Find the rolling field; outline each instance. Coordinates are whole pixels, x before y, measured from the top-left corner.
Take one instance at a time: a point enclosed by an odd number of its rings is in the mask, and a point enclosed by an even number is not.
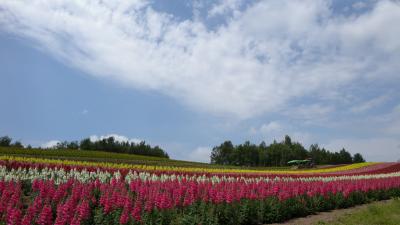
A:
[[[0,148],[0,224],[58,224],[165,224],[178,225],[195,224],[207,225],[230,224],[264,224],[284,221],[289,219],[334,209],[346,208],[373,201],[400,197],[400,163],[364,163],[300,170],[292,170],[288,168],[248,168],[215,166],[207,164],[123,154],[73,150],[23,150]]]

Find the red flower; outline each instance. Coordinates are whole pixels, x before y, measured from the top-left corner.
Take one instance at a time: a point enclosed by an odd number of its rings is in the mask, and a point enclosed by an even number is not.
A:
[[[50,206],[49,205],[45,205],[41,213],[40,213],[38,221],[37,221],[39,225],[51,225],[52,223],[52,210]]]

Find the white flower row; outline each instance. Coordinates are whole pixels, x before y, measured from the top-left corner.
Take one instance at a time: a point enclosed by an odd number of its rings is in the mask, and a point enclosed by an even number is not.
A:
[[[355,175],[349,176],[308,177],[297,177],[299,178],[281,177],[270,178],[260,177],[255,178],[245,177],[217,176],[208,177],[204,175],[185,175],[165,174],[157,175],[153,173],[145,172],[131,171],[125,176],[125,181],[128,183],[135,180],[150,181],[159,181],[163,182],[168,181],[180,181],[184,180],[191,181],[195,181],[199,183],[210,182],[214,184],[222,182],[246,182],[244,183],[273,182],[281,181],[288,182],[294,182],[298,181],[302,182],[321,181],[326,182],[342,180],[353,180],[370,179],[394,177],[400,177],[400,171],[398,172],[383,174]],[[52,179],[57,184],[65,182],[72,178],[84,183],[98,180],[102,182],[108,182],[113,178],[120,179],[121,175],[119,172],[111,173],[99,170],[91,172],[86,170],[79,171],[74,169],[67,171],[61,168],[42,168],[44,169],[32,168],[27,169],[21,168],[8,170],[5,166],[0,166],[0,180],[28,180],[26,181],[37,179],[49,180]]]
[[[7,170],[6,166],[0,166],[0,180],[11,181],[9,180],[19,181],[39,179],[46,180],[53,180],[57,184],[64,183],[70,179],[74,179],[86,183],[98,179],[102,182],[108,182],[114,177],[119,179],[121,176],[119,172],[112,174],[99,170],[95,172],[90,172],[86,170],[79,171],[74,169],[67,171],[61,168],[44,168],[39,170],[38,168],[32,168],[26,169],[22,168]]]
[[[130,171],[125,178],[126,182],[131,182],[131,181],[139,179],[143,181],[162,181],[162,182],[171,180],[172,181],[181,181],[184,179],[189,181],[204,182],[220,183],[221,182],[243,182],[247,183],[270,182],[279,182],[277,181],[292,182],[299,181],[304,182],[321,181],[326,182],[342,180],[351,180],[372,179],[383,178],[396,177],[400,177],[400,171],[398,172],[382,174],[357,175],[347,176],[340,176],[318,177],[297,177],[299,178],[281,177],[270,178],[262,177],[253,178],[245,177],[216,176],[208,177],[204,175],[191,175],[173,175],[164,174],[158,175],[147,172],[142,172]]]

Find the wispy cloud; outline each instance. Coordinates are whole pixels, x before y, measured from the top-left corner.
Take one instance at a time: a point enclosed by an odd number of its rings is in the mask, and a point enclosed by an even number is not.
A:
[[[163,93],[196,110],[244,119],[285,108],[293,101],[302,97],[315,96],[319,102],[329,92],[348,94],[347,85],[369,81],[389,82],[398,81],[400,54],[400,27],[397,23],[400,19],[400,4],[395,1],[379,1],[371,6],[372,10],[356,16],[346,17],[332,13],[329,1],[311,0],[302,1],[282,0],[259,1],[243,9],[234,7],[241,12],[233,16],[213,29],[208,28],[206,23],[201,20],[189,18],[178,21],[174,15],[156,11],[149,1],[73,1],[63,0],[55,1],[25,0],[25,1],[0,1],[0,29],[34,41],[35,44],[67,64],[80,69],[94,76],[119,81],[123,84],[139,89],[153,90]],[[224,4],[207,8],[211,15],[224,13],[228,9]]]
[[[294,126],[281,121],[271,121],[258,127],[250,127],[250,133],[255,136],[259,136],[264,141],[270,142],[274,140],[278,141],[283,140],[284,136],[288,135],[295,141],[303,143],[307,148],[310,143],[317,141],[312,139],[312,134],[308,132],[302,130]]]
[[[330,113],[335,111],[334,106],[330,105],[324,105],[317,103],[312,103],[310,104],[304,104],[288,107],[282,112],[285,115],[293,119],[300,120],[302,120],[304,124],[305,123],[311,124],[316,123],[320,123],[328,118]]]
[[[367,7],[367,3],[365,2],[360,1],[355,3],[352,5],[353,8],[358,10],[363,9]]]
[[[371,99],[371,100],[366,101],[358,105],[353,106],[350,110],[354,113],[361,113],[367,111],[371,109],[376,108],[388,101],[390,98],[391,97],[387,95],[383,95]]]
[[[240,8],[244,1],[242,0],[220,0],[212,6],[210,10],[208,12],[208,17],[213,17],[221,15],[225,15],[229,13],[232,14],[236,14],[240,13]]]
[[[260,132],[264,133],[268,133],[280,131],[283,129],[282,125],[276,121],[273,121],[266,124],[264,124],[259,128]]]
[[[212,149],[209,147],[198,147],[190,153],[189,152],[188,157],[184,158],[187,160],[201,162],[209,163],[210,162],[210,158]]]
[[[46,142],[40,145],[42,146],[39,147],[44,148],[52,148],[54,147],[59,143],[61,142],[57,140],[52,140],[47,142]]]

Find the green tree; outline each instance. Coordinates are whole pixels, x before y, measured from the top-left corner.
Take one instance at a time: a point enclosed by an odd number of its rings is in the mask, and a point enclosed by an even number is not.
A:
[[[340,157],[340,163],[347,164],[352,163],[353,160],[351,154],[344,149],[343,147],[342,149],[339,153]]]
[[[20,141],[16,141],[12,146],[16,148],[24,148],[24,147]]]
[[[67,143],[67,149],[79,149],[79,143],[77,141],[74,141]]]
[[[365,162],[365,160],[361,154],[360,153],[356,153],[355,155],[354,153],[353,159],[353,163],[360,163]]]
[[[285,145],[291,146],[292,145],[292,141],[289,135],[285,135],[284,142]]]
[[[80,141],[80,149],[85,150],[93,150],[92,142],[91,142],[90,138],[86,138]]]
[[[268,149],[266,144],[263,140],[258,147],[259,161],[259,166],[268,166],[268,155],[267,151]]]
[[[277,142],[273,143],[269,146],[268,145],[267,155],[269,163],[268,162],[269,166],[280,166],[282,161],[283,154],[282,153],[282,147],[283,149],[285,145],[281,143],[275,143]]]
[[[9,147],[11,143],[12,139],[11,138],[7,136],[2,136],[4,137],[0,137],[0,146],[7,147]]]
[[[231,141],[226,141],[219,146],[215,146],[212,151],[211,154],[211,163],[214,164],[220,164],[225,165],[232,164],[233,162],[233,155],[234,147]]]

